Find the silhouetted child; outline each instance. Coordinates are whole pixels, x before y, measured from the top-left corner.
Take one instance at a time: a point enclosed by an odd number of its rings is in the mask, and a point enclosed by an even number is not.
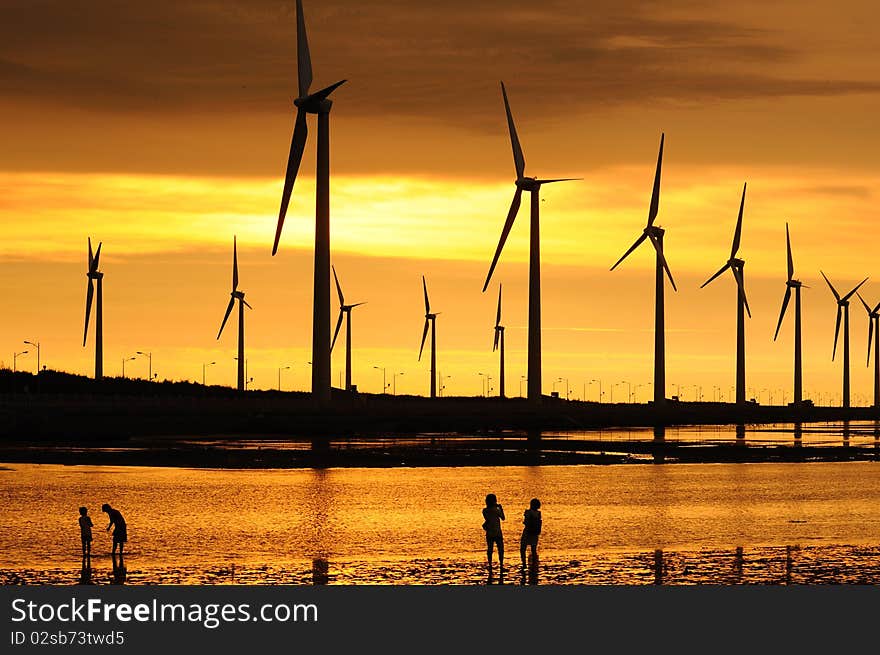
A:
[[[542,519],[540,509],[541,504],[539,499],[533,498],[530,502],[530,507],[524,511],[523,523],[524,527],[521,537],[520,546],[520,550],[522,566],[525,567],[526,563],[526,550],[527,546],[531,548],[532,565],[537,567],[537,548],[539,536],[542,528]]]
[[[505,519],[502,505],[498,503],[496,495],[489,493],[485,499],[485,507],[482,511],[484,519],[483,528],[486,532],[487,554],[488,566],[492,567],[493,547],[497,545],[500,570],[503,569],[504,546],[501,525],[501,521]]]
[[[78,520],[81,533],[82,551],[83,561],[90,559],[90,555],[92,538],[92,531],[93,523],[91,519],[88,515],[88,511],[86,507],[79,507],[79,513],[80,515]]]
[[[119,510],[112,508],[108,503],[102,504],[102,510],[108,514],[109,519],[109,523],[106,529],[108,532],[114,525],[112,553],[115,556],[117,545],[119,548],[120,559],[123,555],[123,551],[124,545],[127,540],[127,528],[125,520]]]

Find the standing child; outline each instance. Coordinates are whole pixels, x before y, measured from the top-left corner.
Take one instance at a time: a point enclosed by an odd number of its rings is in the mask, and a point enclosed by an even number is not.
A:
[[[503,565],[504,547],[501,521],[505,519],[502,505],[497,502],[497,498],[495,494],[489,493],[485,499],[485,506],[482,511],[484,519],[483,528],[486,532],[487,554],[488,565],[491,571],[492,564],[493,550],[497,544],[499,563],[499,569],[503,571]]]
[[[86,507],[79,507],[79,513],[80,515],[78,519],[81,533],[82,550],[82,554],[84,562],[90,560],[90,554],[92,538],[92,529],[93,523],[91,519],[88,515],[88,511]]]
[[[527,546],[531,548],[532,564],[533,568],[537,566],[537,551],[538,539],[541,532],[542,524],[542,519],[540,509],[541,504],[539,499],[533,498],[530,502],[530,507],[524,511],[524,517],[523,521],[524,527],[521,538],[520,547],[522,566],[525,567],[526,563],[526,550]]]

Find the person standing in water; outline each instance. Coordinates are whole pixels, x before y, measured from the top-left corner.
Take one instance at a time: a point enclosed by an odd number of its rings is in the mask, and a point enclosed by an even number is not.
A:
[[[537,548],[539,536],[542,528],[542,519],[540,510],[541,504],[539,499],[533,498],[530,502],[530,507],[524,511],[523,523],[524,527],[521,537],[520,548],[522,567],[525,568],[526,564],[526,550],[529,546],[531,550],[532,566],[537,568]]]
[[[497,498],[495,494],[489,493],[485,499],[485,506],[482,512],[484,519],[483,528],[485,532],[487,547],[487,559],[490,570],[492,566],[493,551],[496,544],[498,549],[499,569],[503,570],[504,545],[501,524],[505,517],[502,505],[497,502]]]
[[[88,515],[88,511],[86,507],[79,507],[79,513],[80,515],[78,520],[81,533],[82,551],[83,567],[90,561],[93,522]]]
[[[115,557],[116,550],[118,545],[120,558],[121,559],[123,555],[124,544],[127,542],[127,528],[125,520],[120,511],[106,503],[102,505],[102,511],[108,514],[109,518],[109,523],[106,529],[108,532],[114,525],[112,553]]]

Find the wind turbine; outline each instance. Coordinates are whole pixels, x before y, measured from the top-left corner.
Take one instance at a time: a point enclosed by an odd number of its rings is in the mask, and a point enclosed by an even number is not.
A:
[[[312,69],[301,0],[296,1],[297,28],[298,96],[294,102],[297,110],[272,254],[276,254],[290,198],[303,154],[308,133],[306,114],[318,114],[316,194],[316,215],[314,272],[312,366],[312,397],[320,403],[329,402],[331,393],[330,330],[330,268],[329,193],[330,172],[329,159],[329,114],[332,104],[329,95],[347,80],[342,80],[314,93],[309,93],[312,77]]]
[[[737,286],[737,344],[736,367],[736,404],[744,404],[746,400],[745,367],[745,329],[744,312],[751,316],[744,287],[744,269],[745,261],[736,257],[740,244],[746,184],[744,183],[742,198],[732,245],[730,257],[723,267],[700,286],[703,288],[729,268],[734,276]]]
[[[340,308],[338,319],[331,344],[331,351],[334,346],[345,315],[347,315],[346,331],[345,380],[345,390],[351,390],[351,346],[352,342],[351,331],[351,312],[353,308],[365,304],[364,302],[348,305],[344,304],[344,296],[334,267],[331,266],[339,298]]]
[[[431,359],[430,370],[431,374],[430,395],[431,398],[436,398],[436,383],[437,379],[436,370],[436,318],[440,312],[431,313],[430,304],[424,275],[422,276],[425,306],[425,321],[419,354],[419,361],[420,361],[430,325],[431,333]]]
[[[866,365],[869,365],[871,357],[871,346],[876,324],[877,333],[878,337],[874,342],[875,347],[874,358],[875,363],[874,368],[874,408],[880,407],[880,302],[872,310],[859,293],[857,294],[868,314],[869,322],[869,328],[867,358]]]
[[[230,294],[231,298],[227,306],[225,314],[218,333],[217,338],[219,340],[228,319],[233,309],[235,301],[239,300],[238,329],[237,385],[238,391],[245,391],[246,363],[244,355],[244,308],[246,305],[249,309],[253,309],[244,299],[246,293],[238,290],[237,238],[234,236],[233,270],[232,277],[232,290]]]
[[[801,281],[793,279],[794,269],[788,224],[786,222],[787,270],[786,290],[783,300],[774,338],[776,341],[793,289],[795,290],[794,361],[794,398],[793,402],[795,406],[802,404],[802,348],[801,325],[801,291],[802,285]]]
[[[103,323],[102,300],[102,281],[104,274],[98,271],[102,242],[100,242],[96,251],[93,256],[91,241],[88,237],[88,269],[87,273],[88,283],[87,289],[83,347],[86,345],[86,341],[93,298],[95,294],[95,286],[97,286],[97,292],[95,316],[95,380],[103,378]]]
[[[496,317],[496,321],[494,329],[494,335],[493,352],[500,349],[499,398],[505,398],[505,369],[504,346],[504,333],[505,327],[501,325],[501,307],[502,285],[499,285],[499,291]]]
[[[664,270],[672,285],[673,291],[677,289],[663,253],[663,242],[664,230],[653,224],[659,212],[660,183],[663,151],[665,134],[661,134],[661,138],[655,175],[651,203],[649,209],[647,223],[643,233],[611,268],[612,271],[646,239],[650,240],[656,252],[655,283],[655,320],[654,389],[654,404],[658,405],[665,402],[665,333]]]
[[[849,365],[850,361],[849,350],[849,300],[867,280],[867,277],[843,297],[840,296],[827,277],[821,270],[820,272],[827,283],[837,303],[837,311],[834,344],[832,356],[832,362],[835,356],[841,321],[841,314],[843,314],[844,332],[844,338],[843,349],[844,353],[843,370],[843,382],[842,405],[845,409],[850,407],[850,369]]]
[[[516,188],[510,208],[483,288],[483,293],[487,289],[502,250],[519,210],[523,191],[529,191],[531,196],[529,276],[529,301],[527,395],[530,401],[539,402],[541,398],[541,295],[540,272],[540,233],[539,224],[540,190],[542,185],[556,182],[576,180],[580,178],[542,179],[525,176],[525,160],[516,131],[505,88],[502,81],[501,88],[504,101],[517,178],[515,182]]]

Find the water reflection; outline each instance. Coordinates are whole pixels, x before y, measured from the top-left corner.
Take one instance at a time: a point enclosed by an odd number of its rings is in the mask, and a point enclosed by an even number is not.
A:
[[[664,575],[666,571],[663,556],[663,549],[655,549],[654,554],[653,568],[654,576],[654,585],[663,585]]]
[[[114,550],[112,554],[112,584],[118,584],[120,585],[125,584],[127,577],[127,569],[125,565],[123,556],[121,552],[120,553],[118,559]]]
[[[794,443],[795,446],[802,446],[803,432],[803,426],[801,422],[796,422],[793,427]]]
[[[733,569],[737,582],[741,582],[743,575],[743,566],[744,562],[743,547],[738,545],[735,552]]]
[[[80,576],[78,584],[85,585],[92,585],[92,570],[89,562],[88,566],[84,560],[80,572]]]
[[[329,581],[329,563],[326,559],[318,558],[314,558],[312,565],[312,585],[327,585]]]

